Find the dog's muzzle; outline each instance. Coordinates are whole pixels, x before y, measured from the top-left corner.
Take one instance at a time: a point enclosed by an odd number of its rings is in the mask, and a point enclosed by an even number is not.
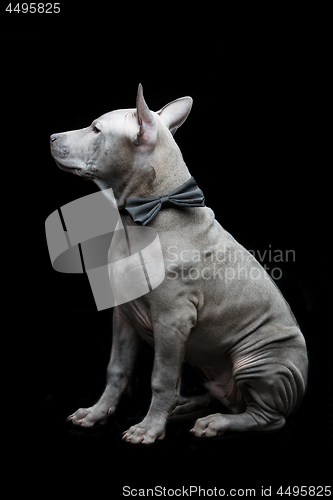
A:
[[[62,140],[61,139],[58,134],[54,134],[50,136],[50,145],[51,153],[54,158],[64,159],[68,156],[69,152],[68,148],[64,145]]]

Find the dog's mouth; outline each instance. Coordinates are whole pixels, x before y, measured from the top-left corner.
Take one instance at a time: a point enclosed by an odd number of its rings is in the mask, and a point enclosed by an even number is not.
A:
[[[55,161],[57,165],[61,170],[72,173],[79,176],[91,178],[91,173],[86,171],[86,166],[83,161],[77,159],[70,156],[68,149],[64,146],[59,147],[59,145],[55,146],[52,142],[51,144],[51,154]]]
[[[54,158],[57,165],[61,170],[68,172],[83,178],[85,180],[91,180],[95,179],[93,174],[82,167],[77,167],[79,166],[69,163],[70,164],[65,164],[59,161],[58,159]]]
[[[71,161],[66,161],[65,157],[60,159],[59,160],[58,155],[52,154],[53,157],[57,165],[60,169],[68,172],[72,172],[75,170],[77,171],[81,169]]]
[[[69,150],[65,147],[61,145],[58,144],[58,140],[57,143],[53,142],[51,142],[50,147],[51,153],[54,158],[60,158],[65,159],[67,158],[69,154]]]
[[[55,148],[51,146],[51,154],[59,168],[66,171],[81,170],[82,166],[78,165],[78,162],[73,160],[75,159],[69,157],[69,151],[64,148],[58,149],[60,148]]]

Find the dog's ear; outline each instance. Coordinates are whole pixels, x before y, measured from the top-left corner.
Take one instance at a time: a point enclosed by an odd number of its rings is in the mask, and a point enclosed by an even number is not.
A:
[[[143,96],[143,88],[141,84],[139,84],[138,88],[136,104],[137,110],[137,116],[139,128],[137,135],[137,137],[135,141],[136,145],[146,145],[151,146],[155,145],[157,138],[157,127],[153,116],[147,105]]]
[[[187,96],[173,101],[162,108],[158,113],[164,121],[168,127],[171,133],[174,134],[179,127],[183,124],[190,112],[193,102],[192,98]]]

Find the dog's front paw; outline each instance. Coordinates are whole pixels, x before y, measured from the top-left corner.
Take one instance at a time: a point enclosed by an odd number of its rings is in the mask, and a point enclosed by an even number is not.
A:
[[[156,439],[160,440],[164,439],[165,435],[165,420],[161,421],[155,421],[150,418],[146,418],[141,422],[133,426],[129,429],[123,433],[123,437],[122,439],[133,444],[150,444],[154,443]]]
[[[72,414],[67,417],[67,420],[71,421],[73,424],[82,426],[83,427],[91,427],[96,424],[100,424],[102,425],[107,423],[107,417],[113,413],[112,408],[107,406],[97,404],[93,406],[88,408],[81,408]]]

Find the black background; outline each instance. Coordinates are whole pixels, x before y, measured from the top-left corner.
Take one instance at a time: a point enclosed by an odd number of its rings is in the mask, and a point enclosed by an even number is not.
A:
[[[326,204],[327,164],[321,157],[325,136],[324,117],[326,69],[321,54],[326,32],[310,14],[305,19],[298,13],[240,12],[232,16],[199,10],[193,22],[188,15],[183,22],[175,11],[164,12],[152,22],[132,11],[118,15],[90,5],[90,10],[68,12],[63,5],[61,15],[47,19],[9,15],[3,18],[2,40],[5,88],[3,114],[8,157],[3,164],[3,188],[11,201],[4,212],[16,245],[11,254],[16,270],[14,279],[9,265],[10,314],[14,342],[12,370],[14,412],[18,418],[18,428],[11,433],[13,457],[9,464],[16,470],[30,470],[26,485],[47,494],[59,488],[59,492],[86,492],[90,486],[108,496],[121,495],[123,485],[138,487],[197,485],[209,488],[256,488],[259,497],[261,486],[318,485],[330,483],[326,463],[332,435],[332,388],[328,290],[329,218]],[[124,396],[115,418],[103,429],[79,430],[66,423],[66,416],[79,407],[94,404],[103,389],[112,336],[112,310],[97,312],[86,275],[58,274],[51,268],[44,231],[45,218],[60,206],[97,190],[95,185],[57,169],[49,152],[49,137],[52,133],[85,127],[98,116],[113,109],[134,107],[138,82],[143,83],[145,99],[152,110],[158,110],[168,102],[188,94],[195,100],[190,116],[175,136],[188,166],[220,223],[250,250],[295,250],[295,261],[275,264],[284,272],[278,283],[297,317],[308,344],[310,367],[308,391],[299,411],[280,432],[264,434],[231,434],[217,440],[197,440],[189,433],[192,423],[168,424],[165,440],[149,447],[127,445],[121,442],[121,432],[142,418],[149,405],[153,351],[145,346],[135,373],[132,397]],[[184,368],[183,392],[190,395],[202,389],[196,376],[187,364]]]

